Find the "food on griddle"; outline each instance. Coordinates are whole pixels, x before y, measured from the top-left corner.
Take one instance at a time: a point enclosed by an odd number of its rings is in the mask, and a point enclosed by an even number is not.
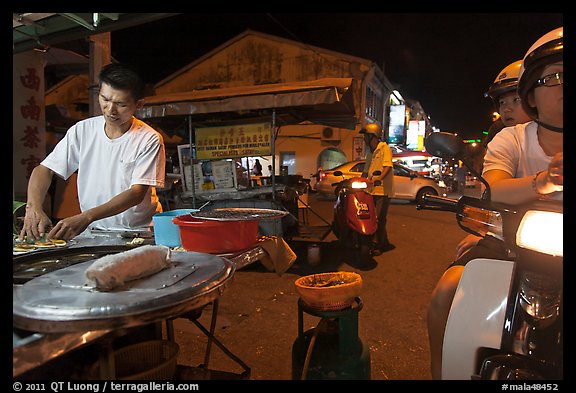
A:
[[[35,241],[27,240],[19,241],[21,240],[15,240],[13,248],[13,252],[27,252],[42,249],[60,247],[64,247],[68,244],[66,240],[54,239],[45,239],[44,237]]]
[[[162,246],[145,245],[137,248],[116,254],[111,254],[100,258],[90,265],[85,273],[86,280],[87,285],[93,286],[102,291],[109,291],[121,286],[127,282],[152,275],[170,266],[171,266],[170,255],[170,247]]]
[[[56,239],[52,239],[51,242],[57,247],[63,247],[67,245],[67,241],[66,240]]]
[[[13,252],[26,252],[31,251],[37,249],[37,247],[33,244],[29,244],[25,242],[16,242],[13,246]]]
[[[35,241],[34,244],[36,247],[41,248],[52,248],[56,247],[54,243],[52,241],[48,240],[49,241]]]

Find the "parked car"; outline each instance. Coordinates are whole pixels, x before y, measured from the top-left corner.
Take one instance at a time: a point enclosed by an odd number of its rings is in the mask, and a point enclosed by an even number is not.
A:
[[[395,192],[394,199],[408,200],[412,202],[417,202],[426,194],[446,196],[447,189],[433,178],[422,175],[398,163],[394,163],[394,186]],[[324,197],[335,198],[333,184],[347,178],[361,176],[364,169],[365,163],[364,159],[359,161],[353,161],[342,164],[330,170],[323,170],[320,175],[320,179],[316,187],[318,194]],[[341,171],[343,176],[334,176],[334,171]]]

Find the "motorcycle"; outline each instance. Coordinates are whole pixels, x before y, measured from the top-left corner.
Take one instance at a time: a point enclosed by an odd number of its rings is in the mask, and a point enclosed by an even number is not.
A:
[[[378,227],[378,222],[373,197],[369,192],[372,187],[380,184],[379,180],[373,182],[367,178],[363,177],[352,177],[333,184],[335,187],[336,201],[334,205],[334,216],[332,224],[332,231],[345,247],[354,251],[354,256],[358,258],[360,263],[364,263],[371,257],[372,239]],[[334,176],[343,176],[342,171],[335,171]],[[381,172],[376,170],[373,175],[378,176]]]
[[[451,307],[444,334],[442,361],[442,379],[535,380],[557,380],[563,377],[563,201],[538,201],[521,206],[502,205],[490,202],[490,188],[487,182],[463,157],[463,141],[450,133],[433,133],[427,139],[424,146],[433,154],[447,158],[458,157],[480,180],[487,188],[480,199],[465,196],[455,199],[426,195],[418,209],[434,209],[455,212],[459,226],[467,232],[482,236],[488,233],[504,241],[508,252],[509,260],[476,258],[466,264]]]

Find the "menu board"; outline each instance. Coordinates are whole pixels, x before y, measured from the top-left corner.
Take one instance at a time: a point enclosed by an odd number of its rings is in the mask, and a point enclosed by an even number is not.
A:
[[[235,188],[235,177],[234,162],[230,160],[224,160],[220,161],[212,161],[212,172],[215,189]]]
[[[180,145],[178,148],[180,163],[181,173],[183,173],[183,179],[184,191],[190,191],[194,190],[195,193],[214,192],[231,191],[237,189],[237,180],[234,160],[229,159],[219,160],[202,160],[192,165],[190,158],[190,149],[189,145]]]

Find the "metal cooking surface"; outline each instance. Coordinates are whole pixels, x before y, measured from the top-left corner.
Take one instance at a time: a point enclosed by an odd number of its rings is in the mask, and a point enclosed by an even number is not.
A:
[[[231,278],[234,272],[234,265],[227,259],[209,254],[193,252],[173,252],[171,255],[174,266],[151,276],[129,282],[113,291],[101,292],[85,284],[85,270],[93,263],[93,259],[42,275],[31,280],[20,286],[13,286],[13,322],[16,327],[27,330],[42,332],[67,332],[116,328],[134,326],[157,321],[167,318],[208,303],[223,292],[221,286]]]
[[[224,221],[255,220],[266,220],[280,218],[286,216],[288,212],[280,210],[268,209],[246,208],[219,208],[211,210],[189,213],[192,217],[211,220]]]
[[[135,247],[121,246],[99,246],[95,247],[53,249],[20,255],[13,257],[13,283],[18,284],[22,284],[34,278],[45,274],[54,271],[83,262],[96,259],[112,253],[116,253],[128,250]]]

